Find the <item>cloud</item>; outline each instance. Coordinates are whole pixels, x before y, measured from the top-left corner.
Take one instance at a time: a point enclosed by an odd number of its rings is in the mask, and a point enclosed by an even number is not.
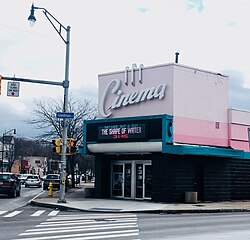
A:
[[[151,8],[141,7],[137,9],[138,12],[143,13],[148,12],[150,9]]]
[[[229,76],[229,108],[233,108],[245,110],[249,110],[250,112],[250,88],[245,88],[244,85],[244,78],[243,74],[237,71],[231,70],[227,70],[229,71],[224,71],[224,75],[225,74]]]
[[[187,0],[186,3],[187,8],[188,10],[193,9],[197,10],[197,12],[202,12],[204,9],[203,1],[201,0]]]

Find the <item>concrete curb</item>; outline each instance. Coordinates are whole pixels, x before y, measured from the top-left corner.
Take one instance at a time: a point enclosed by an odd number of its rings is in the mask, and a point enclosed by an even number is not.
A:
[[[74,210],[82,212],[103,213],[146,213],[167,214],[174,214],[195,213],[211,213],[232,212],[250,212],[250,210],[249,209],[241,208],[224,208],[204,209],[159,209],[149,210],[151,209],[143,210],[123,210],[119,211],[109,210],[86,209],[80,209],[75,207],[69,206],[64,206],[68,203],[63,203],[64,205],[54,203],[44,203],[33,200],[32,200],[28,203],[31,205],[49,208],[63,210],[65,211],[70,210]]]

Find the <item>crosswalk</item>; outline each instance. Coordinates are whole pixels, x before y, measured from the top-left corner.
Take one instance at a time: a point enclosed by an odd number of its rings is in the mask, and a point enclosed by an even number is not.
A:
[[[51,217],[32,228],[28,229],[24,232],[18,235],[19,236],[13,240],[43,240],[47,239],[64,240],[84,240],[107,239],[128,239],[139,240],[139,229],[137,221],[137,216],[134,214],[123,213],[119,214],[118,213],[110,214],[106,213],[98,214],[91,214],[81,213],[77,214],[64,215],[64,214]],[[43,211],[40,212],[37,215]]]
[[[47,216],[52,217],[57,215],[60,211],[58,210],[48,210],[50,211],[44,210],[38,210],[36,211],[31,213],[30,216],[31,217],[39,217],[39,216],[47,214]],[[24,210],[16,210],[14,211],[0,211],[0,219],[1,217],[4,218],[12,218],[17,216],[24,212]]]

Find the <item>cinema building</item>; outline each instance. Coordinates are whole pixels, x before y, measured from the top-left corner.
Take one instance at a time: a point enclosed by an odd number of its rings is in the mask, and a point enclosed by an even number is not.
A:
[[[95,155],[95,198],[110,198],[144,200],[149,200],[157,202],[184,202],[186,192],[197,192],[199,201],[213,201],[250,199],[250,160],[248,134],[248,129],[250,125],[250,112],[228,108],[228,85],[229,77],[218,73],[191,67],[175,63],[166,64],[148,67],[133,65],[125,70],[99,75],[98,119],[84,122],[84,153]]]

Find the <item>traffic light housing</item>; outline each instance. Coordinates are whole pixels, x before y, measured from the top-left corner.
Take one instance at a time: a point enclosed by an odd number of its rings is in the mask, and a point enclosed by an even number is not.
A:
[[[70,138],[69,141],[70,152],[71,154],[75,154],[77,149],[76,144],[77,142],[74,138]]]
[[[61,152],[61,147],[62,143],[61,138],[53,140],[52,139],[53,148],[53,152],[60,154]]]

